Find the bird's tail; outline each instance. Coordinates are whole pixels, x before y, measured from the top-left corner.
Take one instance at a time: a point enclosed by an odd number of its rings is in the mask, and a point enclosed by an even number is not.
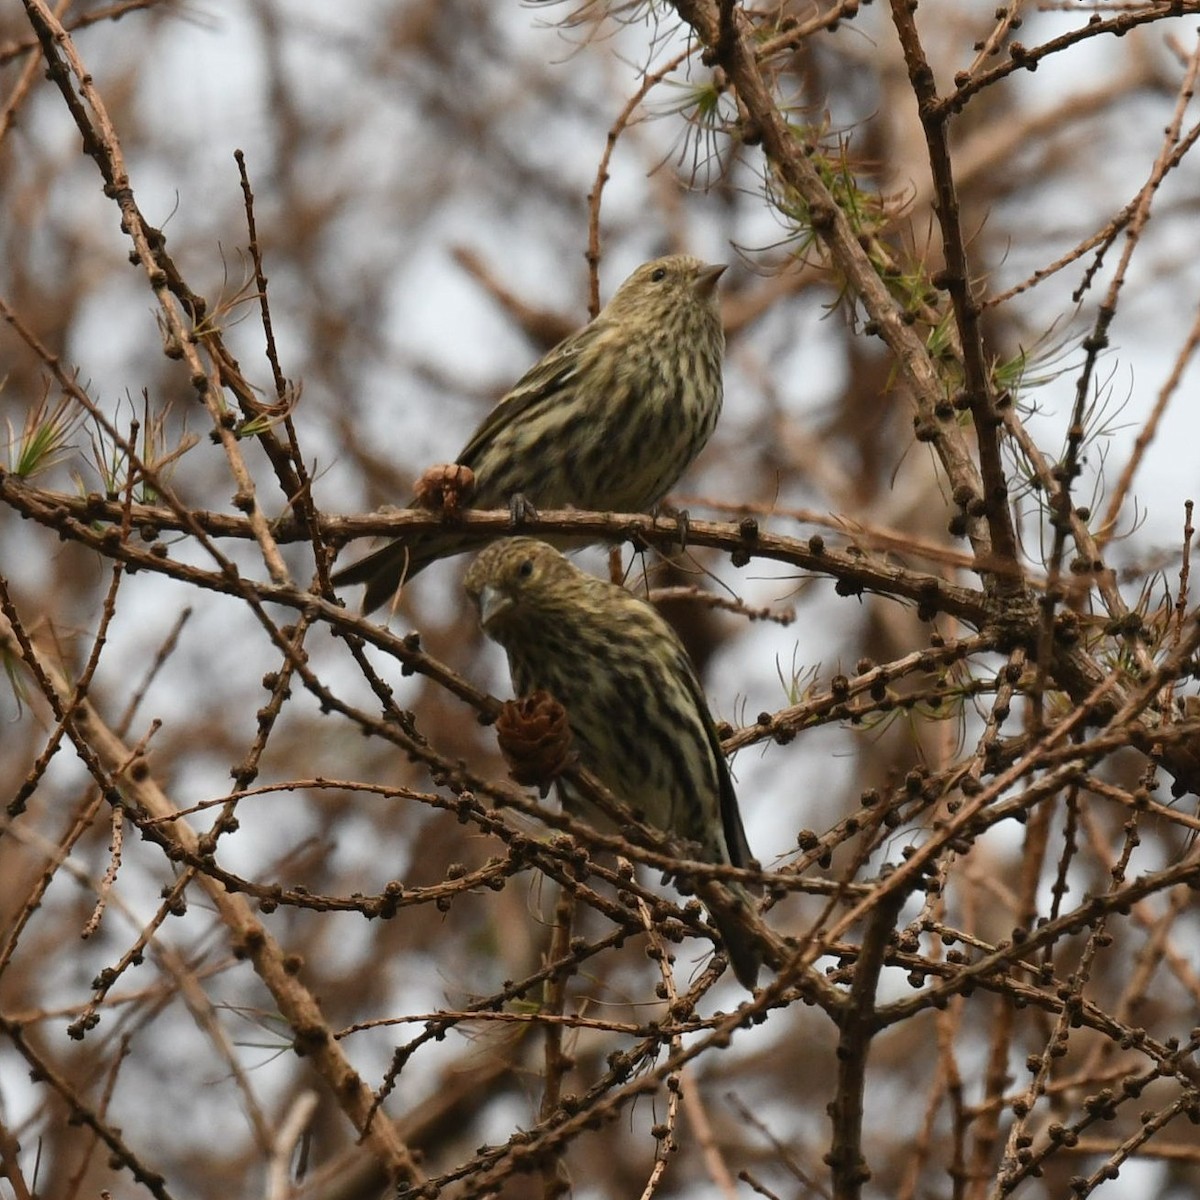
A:
[[[441,533],[393,541],[356,562],[335,572],[331,581],[336,588],[365,584],[366,588],[362,603],[362,613],[369,613],[389,602],[402,583],[408,582],[433,561],[465,551],[478,542]]]
[[[402,542],[394,541],[354,563],[335,572],[331,581],[336,589],[365,583],[366,589],[362,603],[363,614],[368,613],[379,607],[391,598],[403,582],[415,575],[426,563],[418,564],[410,547]]]
[[[705,885],[700,894],[721,937],[724,949],[737,979],[747,990],[754,991],[763,961],[761,945],[754,931],[755,902],[749,891],[739,883]]]

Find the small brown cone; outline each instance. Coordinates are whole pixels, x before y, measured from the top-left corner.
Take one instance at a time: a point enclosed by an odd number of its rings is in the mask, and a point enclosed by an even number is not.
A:
[[[452,517],[457,514],[469,499],[474,489],[475,478],[471,468],[455,463],[435,465],[424,472],[414,485],[414,498],[417,506]]]
[[[524,786],[536,786],[544,791],[565,769],[570,758],[571,736],[565,708],[545,690],[538,690],[523,698],[505,702],[496,723],[498,742],[513,779]]]

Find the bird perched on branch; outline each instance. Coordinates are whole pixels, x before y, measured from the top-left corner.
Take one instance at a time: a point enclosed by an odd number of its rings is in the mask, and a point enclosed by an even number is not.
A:
[[[676,634],[654,608],[621,587],[583,572],[547,543],[521,536],[493,543],[480,554],[466,573],[465,588],[477,606],[484,631],[506,651],[515,691],[522,697],[543,691],[564,707],[577,757],[617,798],[651,825],[697,848],[693,856],[708,863],[753,866],[729,771],[694,668]],[[738,980],[749,989],[755,986],[762,956],[743,919],[753,907],[753,899],[742,884],[730,881],[724,905],[712,902],[711,888],[700,887]],[[565,808],[593,821],[596,813],[565,778],[558,785]]]
[[[474,474],[470,503],[473,508],[494,509],[524,502],[535,507],[627,512],[646,511],[659,503],[708,442],[721,411],[724,337],[716,294],[717,281],[725,269],[682,254],[652,260],[637,268],[590,323],[552,349],[504,396],[479,427],[455,461]],[[450,529],[396,540],[333,575],[335,586],[367,584],[362,609],[368,613],[388,600],[401,584],[435,560],[468,549],[473,542]]]

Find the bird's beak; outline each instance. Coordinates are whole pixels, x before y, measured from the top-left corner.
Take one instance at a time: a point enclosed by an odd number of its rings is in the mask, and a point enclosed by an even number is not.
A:
[[[492,620],[512,606],[512,599],[500,589],[492,585],[488,584],[481,589],[478,599],[481,625],[486,629]]]
[[[727,269],[727,264],[717,264],[713,265],[707,265],[697,272],[695,290],[701,297],[706,299],[714,293],[718,280]]]

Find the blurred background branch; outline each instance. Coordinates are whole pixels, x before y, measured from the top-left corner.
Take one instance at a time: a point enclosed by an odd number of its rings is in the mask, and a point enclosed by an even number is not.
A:
[[[1200,629],[1190,588],[1198,296],[1194,1],[1099,6],[961,3],[509,3],[433,0],[359,4],[25,3],[0,14],[0,653],[6,670],[0,764],[0,1178],[11,1196],[303,1197],[468,1196],[1193,1196],[1200,1185],[1195,801],[1200,779]],[[510,681],[461,594],[462,558],[435,563],[376,621],[328,583],[365,539],[459,524],[481,543],[514,530],[510,513],[403,511],[422,472],[452,460],[490,405],[645,259],[677,251],[724,263],[725,408],[715,436],[672,499],[687,516],[547,511],[525,517],[520,533],[599,538],[577,561],[658,602],[695,660],[733,770],[756,869],[679,861],[670,847],[587,829],[511,782],[491,728]],[[761,918],[746,924],[772,964],[752,997],[721,971],[701,905],[661,880],[675,868],[696,887],[761,882]]]

